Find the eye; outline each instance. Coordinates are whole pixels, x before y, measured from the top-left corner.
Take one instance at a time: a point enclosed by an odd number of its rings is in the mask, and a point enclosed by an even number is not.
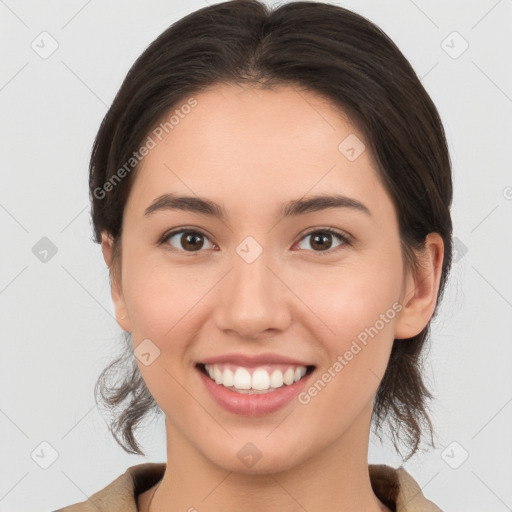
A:
[[[204,247],[203,239],[210,240],[207,236],[201,232],[196,230],[181,229],[167,234],[162,238],[161,243],[165,243],[168,242],[171,246],[175,247],[172,241],[177,244],[182,245],[177,247],[178,250],[183,250],[186,252],[197,252]],[[211,244],[214,248],[214,244]]]
[[[303,240],[308,237],[312,237],[310,244],[314,247],[320,248],[312,252],[327,252],[331,253],[336,251],[328,251],[332,246],[332,242],[331,240],[333,236],[336,237],[344,243],[338,244],[337,248],[341,245],[350,244],[350,237],[347,235],[330,228],[324,228],[320,229],[316,229],[306,234],[302,239]]]
[[[191,253],[198,252],[205,247],[204,239],[210,243],[210,248],[216,248],[217,246],[211,243],[208,236],[198,230],[186,229],[182,229],[173,231],[164,235],[159,243],[166,243],[177,250]],[[318,249],[312,252],[322,253],[327,252],[331,253],[332,242],[331,240],[333,236],[338,238],[342,242],[337,247],[341,245],[350,244],[350,236],[336,230],[329,228],[317,228],[304,235],[301,241],[308,237],[312,237],[311,244]]]

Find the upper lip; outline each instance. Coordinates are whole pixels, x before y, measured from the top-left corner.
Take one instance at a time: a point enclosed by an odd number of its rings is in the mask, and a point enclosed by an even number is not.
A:
[[[310,364],[278,354],[270,353],[264,353],[257,355],[251,356],[243,354],[231,353],[200,360],[200,363],[205,364],[229,363],[241,366],[251,367],[260,365],[271,364],[287,364],[301,366],[314,366]]]

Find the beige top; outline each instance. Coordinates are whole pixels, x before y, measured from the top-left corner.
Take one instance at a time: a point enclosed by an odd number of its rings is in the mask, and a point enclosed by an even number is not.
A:
[[[125,472],[104,488],[91,496],[88,500],[62,508],[52,512],[138,512],[137,505],[137,496],[159,482],[164,474],[166,463],[144,463],[129,467]],[[386,465],[369,465],[370,480],[374,492],[378,499],[394,512],[442,512],[440,508],[424,497],[418,484],[403,467],[396,469]]]

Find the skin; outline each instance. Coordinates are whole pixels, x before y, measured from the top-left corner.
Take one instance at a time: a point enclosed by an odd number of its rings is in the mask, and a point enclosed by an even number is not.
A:
[[[167,469],[151,504],[151,511],[182,511],[194,507],[203,512],[251,510],[294,512],[301,510],[389,512],[372,492],[367,461],[371,414],[374,398],[388,361],[394,338],[403,339],[416,335],[426,326],[435,308],[443,255],[443,241],[437,233],[429,234],[418,273],[407,272],[401,254],[396,211],[377,174],[369,149],[350,162],[337,148],[350,132],[364,142],[365,138],[341,111],[314,93],[284,86],[271,91],[223,84],[195,96],[199,104],[142,160],[123,217],[121,278],[113,280],[112,293],[118,324],[132,335],[134,349],[147,337],[160,349],[160,355],[147,367],[137,360],[147,387],[166,416]],[[294,400],[275,413],[250,419],[225,411],[212,400],[193,366],[199,360],[235,351],[251,355],[268,351],[316,364],[314,383],[365,328],[373,325],[395,302],[403,305],[401,310],[306,406]],[[372,216],[347,208],[326,210],[277,221],[275,217],[282,202],[335,191],[366,204]],[[158,212],[144,219],[143,210],[164,191],[206,197],[226,207],[227,221],[181,210]],[[239,256],[235,248],[249,235],[263,247],[263,253],[251,264]],[[181,227],[205,233],[193,251],[181,234],[158,245],[163,234]],[[329,227],[352,235],[351,245],[333,235],[316,247],[310,229]],[[254,467],[244,467],[236,453],[249,441],[263,454]],[[112,264],[112,240],[105,231],[101,245],[107,266]],[[146,511],[153,487],[137,497],[139,510]]]

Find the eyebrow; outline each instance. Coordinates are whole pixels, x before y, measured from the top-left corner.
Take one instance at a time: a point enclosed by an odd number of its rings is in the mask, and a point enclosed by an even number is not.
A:
[[[341,208],[345,208],[364,213],[371,217],[371,212],[364,204],[357,200],[346,196],[334,194],[335,195],[318,195],[310,197],[293,200],[281,205],[278,216],[279,220],[289,217],[293,217],[309,213],[316,212],[328,209]],[[208,199],[199,197],[187,196],[180,196],[176,194],[166,193],[157,197],[144,211],[144,217],[148,217],[156,212],[165,211],[180,210],[202,214],[224,220],[227,220],[227,214],[225,209],[220,205]]]

